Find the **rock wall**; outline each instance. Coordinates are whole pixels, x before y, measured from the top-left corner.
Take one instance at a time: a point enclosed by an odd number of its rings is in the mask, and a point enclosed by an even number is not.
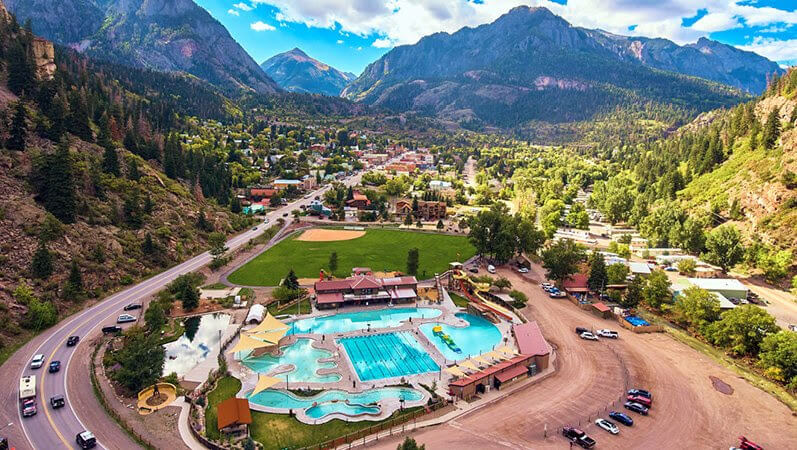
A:
[[[54,46],[52,42],[39,38],[34,38],[32,48],[38,76],[42,79],[52,79],[56,70],[56,66],[54,60]]]

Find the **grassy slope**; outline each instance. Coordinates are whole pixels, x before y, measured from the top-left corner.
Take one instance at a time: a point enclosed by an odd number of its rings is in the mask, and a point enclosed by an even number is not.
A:
[[[206,418],[207,436],[213,439],[218,439],[219,433],[217,426],[217,405],[224,400],[234,397],[241,388],[241,382],[236,378],[229,376],[220,379],[215,389],[209,393],[207,397]]]
[[[329,255],[335,250],[338,254],[338,269],[335,276],[347,276],[353,267],[369,267],[376,271],[387,270],[406,271],[407,250],[418,247],[420,262],[418,273],[419,277],[431,277],[436,272],[447,271],[448,262],[467,259],[475,254],[475,250],[465,236],[459,236],[386,230],[368,230],[365,236],[353,240],[326,242],[313,242],[297,241],[294,237],[280,243],[237,270],[228,277],[230,282],[246,285],[277,285],[292,267],[300,278],[317,278],[320,270],[328,265]]]

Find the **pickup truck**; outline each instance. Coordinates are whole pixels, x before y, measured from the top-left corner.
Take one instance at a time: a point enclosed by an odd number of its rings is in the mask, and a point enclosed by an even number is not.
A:
[[[563,427],[562,432],[563,436],[569,440],[575,443],[581,447],[587,449],[594,447],[596,445],[596,441],[592,438],[588,436],[585,432],[577,428],[573,427]]]

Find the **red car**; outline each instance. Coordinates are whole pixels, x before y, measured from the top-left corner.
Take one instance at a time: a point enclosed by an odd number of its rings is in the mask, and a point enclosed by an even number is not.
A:
[[[745,436],[740,436],[739,439],[740,441],[739,448],[743,450],[763,450],[763,448],[753,442],[748,440]]]
[[[652,400],[648,398],[641,396],[628,395],[626,400],[638,403],[646,407],[650,408],[652,405]]]

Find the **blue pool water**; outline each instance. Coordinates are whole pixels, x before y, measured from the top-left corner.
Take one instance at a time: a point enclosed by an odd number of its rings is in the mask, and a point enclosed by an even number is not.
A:
[[[417,401],[423,399],[423,394],[415,389],[399,387],[390,387],[370,390],[362,393],[350,393],[339,390],[329,390],[312,397],[299,397],[289,392],[278,390],[265,390],[249,398],[250,402],[263,406],[288,410],[304,409],[307,415],[312,418],[319,419],[329,414],[337,412],[352,416],[363,414],[377,414],[381,411],[377,403],[388,398],[402,399],[408,402]]]
[[[624,319],[628,322],[634,326],[645,326],[650,325],[648,322],[641,318],[636,316],[626,316]]]
[[[309,334],[313,333],[326,334],[342,333],[367,329],[369,325],[373,329],[397,327],[404,321],[417,318],[434,318],[442,314],[440,310],[432,308],[392,308],[388,309],[370,310],[349,313],[343,313],[325,317],[301,319],[292,323],[288,334]]]
[[[360,380],[364,381],[417,374],[441,370],[438,366],[410,332],[396,332],[383,334],[343,338],[339,340],[345,349],[351,362],[355,369]]]
[[[477,316],[465,313],[457,313],[457,317],[463,319],[470,324],[466,327],[455,327],[444,324],[429,323],[421,325],[420,328],[429,341],[433,343],[447,360],[460,360],[487,352],[492,350],[495,345],[500,343],[502,336],[500,331],[497,327],[487,320]],[[432,332],[436,325],[441,325],[443,333],[449,335],[457,347],[461,348],[461,353],[457,353]]]
[[[329,351],[312,347],[312,339],[298,339],[294,344],[281,348],[283,354],[279,357],[268,355],[256,357],[244,357],[242,363],[256,372],[265,374],[283,365],[290,364],[296,366],[292,371],[274,375],[278,378],[286,379],[290,382],[304,382],[327,383],[339,381],[342,377],[338,374],[317,375],[316,370],[323,368],[333,368],[337,365],[333,362],[318,363],[318,360],[333,356]]]

